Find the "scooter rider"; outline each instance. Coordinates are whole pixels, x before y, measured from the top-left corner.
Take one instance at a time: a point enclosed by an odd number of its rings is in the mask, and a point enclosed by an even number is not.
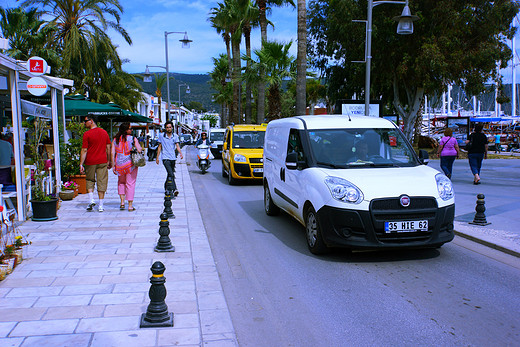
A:
[[[208,133],[204,132],[201,134],[201,138],[196,142],[195,146],[198,146],[202,144],[206,145],[211,146],[212,142],[207,138],[207,134]]]

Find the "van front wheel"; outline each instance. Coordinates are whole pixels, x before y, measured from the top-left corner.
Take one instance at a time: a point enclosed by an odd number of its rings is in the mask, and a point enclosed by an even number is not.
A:
[[[317,215],[313,207],[309,206],[306,211],[305,216],[305,220],[306,236],[308,247],[311,253],[317,255],[328,253],[328,249],[323,240],[322,236],[321,227],[318,220]]]
[[[269,188],[267,183],[265,183],[264,186],[264,207],[265,213],[269,216],[273,216],[278,215],[280,211],[279,207],[274,204],[270,195]]]

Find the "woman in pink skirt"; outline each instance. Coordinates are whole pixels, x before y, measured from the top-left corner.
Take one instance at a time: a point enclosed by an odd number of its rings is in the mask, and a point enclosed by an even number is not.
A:
[[[120,210],[125,210],[125,197],[128,202],[128,211],[134,211],[136,210],[133,204],[138,168],[132,165],[131,156],[131,151],[134,146],[139,152],[143,151],[137,139],[131,135],[132,131],[129,122],[125,122],[120,125],[119,130],[114,139],[112,145],[112,161],[114,164],[113,172],[118,176],[118,193],[121,199]]]

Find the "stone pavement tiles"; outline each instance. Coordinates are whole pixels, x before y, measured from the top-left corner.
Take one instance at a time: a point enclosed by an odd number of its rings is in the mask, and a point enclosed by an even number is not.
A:
[[[25,248],[24,260],[0,285],[0,346],[141,346],[237,346],[236,338],[186,164],[177,164],[176,183],[181,194],[171,203],[176,219],[170,219],[170,237],[176,252],[161,253],[153,252],[158,239],[160,215],[164,207],[164,192],[163,185],[166,175],[164,168],[149,161],[146,166],[139,169],[134,212],[120,211],[116,176],[110,172],[109,186],[105,199],[105,211],[101,213],[96,210],[87,213],[88,195],[79,195],[74,200],[62,202],[58,213],[59,219],[51,222],[25,222],[19,228],[33,243]],[[168,311],[174,313],[174,328],[139,328],[141,314],[145,313],[150,300],[148,294],[150,288],[151,266],[156,260],[165,264]]]

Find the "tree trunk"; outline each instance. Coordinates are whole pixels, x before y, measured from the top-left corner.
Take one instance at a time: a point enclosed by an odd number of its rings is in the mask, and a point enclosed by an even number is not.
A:
[[[252,111],[251,90],[251,86],[250,82],[246,82],[246,91],[245,100],[246,104],[245,111],[245,123],[247,124],[251,124],[252,118]],[[250,29],[248,28],[244,30],[245,41],[246,49],[246,54],[249,59],[247,62],[247,69],[249,69],[251,64],[250,60],[251,58],[251,50],[250,33]]]
[[[420,87],[413,89],[409,88],[405,83],[401,83],[404,87],[407,99],[407,104],[410,109],[405,109],[399,95],[399,83],[394,75],[393,87],[394,91],[394,106],[403,121],[403,132],[407,139],[411,142],[413,139],[414,128],[417,117],[420,116],[421,105],[422,105],[424,94],[424,88]]]
[[[307,33],[306,26],[306,0],[298,0],[297,7],[298,16],[297,31],[297,37],[298,41],[297,48],[297,69],[296,92],[296,115],[305,115],[306,111],[306,54],[307,44],[306,37]]]
[[[232,111],[230,117],[230,121],[236,124],[240,123],[239,100],[240,96],[240,75],[241,71],[240,50],[240,42],[235,42],[232,39],[233,64],[232,76],[233,92]]]
[[[262,68],[260,71],[260,81],[257,87],[258,94],[257,109],[257,123],[263,123],[265,118],[265,72]],[[267,30],[266,7],[266,1],[264,0],[257,1],[259,9],[259,18],[261,33],[262,47],[263,49],[263,42],[267,40]]]

